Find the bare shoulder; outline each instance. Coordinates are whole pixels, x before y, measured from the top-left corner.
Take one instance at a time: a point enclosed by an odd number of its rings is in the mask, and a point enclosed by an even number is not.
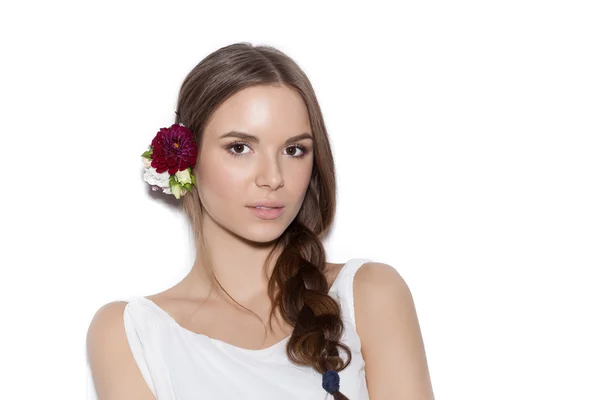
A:
[[[124,313],[128,302],[116,301],[105,304],[96,311],[88,328],[86,340],[87,357],[98,399],[113,399],[117,400],[135,398],[149,400],[156,399],[145,381],[134,359],[127,337],[124,322]]]
[[[412,294],[406,282],[396,268],[384,263],[368,262],[359,267],[356,273],[354,283],[354,295],[356,326],[361,342],[361,349],[366,365],[366,373],[369,384],[369,393],[372,398],[397,398],[434,399],[428,368],[423,340]]]
[[[116,301],[104,305],[96,311],[91,321],[87,331],[86,344],[89,361],[98,361],[97,356],[101,355],[100,349],[105,345],[110,345],[110,347],[118,346],[123,344],[126,338],[124,324],[124,311],[127,303],[122,301]]]
[[[378,262],[366,262],[357,269],[353,285],[355,313],[357,321],[357,330],[360,337],[376,336],[376,331],[387,328],[387,326],[373,325],[375,315],[381,315],[386,312],[398,312],[400,308],[405,312],[414,312],[414,304],[409,286],[397,270],[389,264]],[[385,320],[379,322],[386,324]]]
[[[414,313],[414,304],[410,288],[397,269],[388,264],[377,262],[366,262],[358,268],[353,282],[355,312],[357,323],[357,330],[361,339],[367,339],[364,347],[367,351],[370,343],[369,338],[379,336],[381,331],[394,328],[390,325],[392,321],[381,317],[383,315],[402,312],[407,313]]]
[[[369,289],[374,287],[385,290],[397,290],[410,292],[407,284],[396,268],[384,263],[378,262],[366,262],[358,268],[355,277],[355,289],[362,290]]]

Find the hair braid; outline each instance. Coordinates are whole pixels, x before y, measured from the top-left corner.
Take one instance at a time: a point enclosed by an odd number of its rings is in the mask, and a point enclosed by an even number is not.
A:
[[[297,365],[309,365],[324,375],[328,371],[341,371],[349,365],[352,355],[349,347],[340,342],[344,328],[339,304],[328,294],[329,288],[324,272],[325,264],[325,251],[320,240],[312,231],[296,220],[290,226],[285,234],[286,244],[275,265],[269,285],[269,293],[273,295],[274,310],[278,307],[284,320],[294,328],[286,348],[289,359]],[[348,398],[338,391],[333,394],[335,399],[343,400]],[[339,349],[346,353],[346,361],[340,357]],[[274,294],[276,287],[282,288],[279,292]]]

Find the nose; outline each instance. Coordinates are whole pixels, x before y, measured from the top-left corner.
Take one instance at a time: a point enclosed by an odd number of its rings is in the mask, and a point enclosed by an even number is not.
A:
[[[282,186],[283,186],[283,176],[279,164],[278,160],[265,156],[260,162],[256,179],[256,184],[259,186],[268,186],[275,190]]]

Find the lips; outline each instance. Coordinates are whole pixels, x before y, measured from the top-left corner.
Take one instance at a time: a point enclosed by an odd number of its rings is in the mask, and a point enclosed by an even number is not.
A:
[[[255,216],[261,219],[266,220],[273,220],[278,218],[283,212],[283,207],[266,208],[256,207],[248,207]]]
[[[281,202],[272,200],[265,200],[261,201],[258,201],[247,206],[254,208],[258,207],[262,207],[271,209],[276,208],[281,208],[285,205]]]

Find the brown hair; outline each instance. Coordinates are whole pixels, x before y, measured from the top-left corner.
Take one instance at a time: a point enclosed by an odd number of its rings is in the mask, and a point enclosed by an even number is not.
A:
[[[311,179],[302,205],[295,219],[278,239],[265,264],[279,251],[268,286],[268,294],[272,302],[269,324],[277,311],[288,324],[294,327],[286,348],[287,355],[293,363],[312,367],[322,374],[329,370],[341,371],[349,365],[352,357],[350,349],[340,341],[344,328],[340,313],[340,306],[328,293],[328,284],[324,273],[326,265],[325,251],[320,238],[332,224],[336,205],[336,185],[334,164],[328,136],[319,104],[309,79],[301,69],[289,56],[270,46],[256,46],[243,42],[223,47],[210,54],[194,67],[183,81],[179,94],[175,123],[182,123],[191,130],[200,150],[204,129],[211,115],[221,103],[240,90],[257,85],[284,85],[296,90],[302,97],[307,107],[314,140],[314,159]],[[183,207],[191,222],[196,240],[210,269],[210,257],[205,255],[208,251],[202,233],[202,217],[203,209],[197,189],[183,196]],[[333,393],[334,399],[348,399],[340,391]],[[340,348],[347,356],[345,362],[339,353]]]

